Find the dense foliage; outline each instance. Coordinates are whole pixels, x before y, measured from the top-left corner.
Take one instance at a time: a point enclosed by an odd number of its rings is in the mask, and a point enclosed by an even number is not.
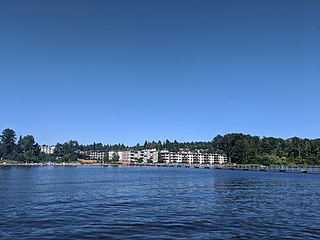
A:
[[[40,154],[40,149],[39,145],[35,142],[34,138],[31,134],[23,137],[21,135],[17,143],[16,140],[16,133],[11,129],[4,129],[0,138],[0,158],[3,159],[11,159],[16,160],[20,162],[29,161],[38,161],[42,159],[44,157],[43,154]]]
[[[159,141],[146,142],[142,145],[138,144],[134,146],[130,147],[123,144],[107,145],[100,143],[95,143],[88,145],[80,145],[77,141],[71,140],[62,144],[57,142],[54,154],[48,154],[40,153],[40,148],[31,134],[24,137],[20,136],[19,140],[17,141],[15,132],[11,129],[4,129],[0,138],[0,158],[15,160],[20,162],[31,161],[76,161],[80,158],[84,159],[88,158],[87,152],[92,151],[102,151],[106,152],[110,151],[129,150],[137,150],[154,148],[158,150],[166,149],[170,151],[176,152],[183,148],[193,151],[204,151],[210,153],[222,153],[226,154],[230,162],[240,164],[289,165],[320,165],[320,139],[301,139],[297,137],[286,139],[270,137],[262,137],[248,135],[237,133],[227,134],[223,136],[219,135],[208,142],[183,142],[171,141],[167,140],[163,142]]]
[[[213,149],[219,149],[226,153],[231,162],[244,164],[248,163],[253,164],[260,164],[269,165],[273,164],[296,165],[320,165],[320,139],[301,139],[296,137],[290,138],[285,140],[281,138],[267,137],[260,138],[260,137],[235,133],[231,134],[227,134],[223,136],[217,135],[212,141]]]

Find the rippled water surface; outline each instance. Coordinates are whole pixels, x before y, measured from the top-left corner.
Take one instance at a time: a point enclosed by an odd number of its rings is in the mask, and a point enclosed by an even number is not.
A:
[[[320,238],[320,174],[296,174],[203,169],[140,167],[95,167],[0,167],[0,239],[94,239],[98,238],[111,239],[226,239],[230,238],[251,239],[312,239]]]

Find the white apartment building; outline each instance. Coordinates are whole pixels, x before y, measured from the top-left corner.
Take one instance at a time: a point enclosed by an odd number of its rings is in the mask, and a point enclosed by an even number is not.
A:
[[[56,147],[52,145],[51,146],[47,145],[43,145],[40,147],[40,151],[46,154],[53,154]]]
[[[89,151],[89,159],[94,160],[103,160],[105,156],[105,152],[103,151]]]
[[[134,162],[138,161],[138,151],[131,150],[129,151],[110,151],[108,152],[108,156],[109,160],[111,160],[115,157],[113,156],[118,156],[119,158],[119,162],[128,162],[126,163]]]
[[[134,163],[138,163],[139,160],[142,160],[143,163],[153,162],[154,163],[158,162],[158,151],[155,149],[144,149],[146,150],[136,151],[138,150],[119,151],[110,151],[108,154],[109,160],[111,160],[116,153],[119,157],[119,162],[126,162],[131,164]]]
[[[140,157],[140,151],[133,150],[129,150],[131,151],[128,151],[128,157],[127,161],[131,163],[137,163]]]
[[[138,151],[138,159],[143,159],[141,160],[145,163],[151,162],[154,163],[158,162],[158,151],[155,149],[144,149],[146,150]]]
[[[165,163],[174,163],[195,164],[226,164],[227,162],[227,157],[224,155],[219,154],[207,153],[196,152],[196,153],[188,151],[172,152],[167,151],[169,150],[164,150],[160,151],[161,156]]]

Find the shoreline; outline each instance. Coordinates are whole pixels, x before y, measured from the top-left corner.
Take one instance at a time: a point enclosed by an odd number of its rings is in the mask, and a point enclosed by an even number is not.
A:
[[[1,163],[0,168],[5,167],[51,167],[49,166],[56,167],[79,167],[83,166],[102,167],[167,167],[184,168],[207,169],[225,170],[248,171],[275,172],[286,173],[320,173],[320,166],[268,166],[246,165],[221,165],[199,164],[165,164],[161,163],[153,164],[124,164],[118,163],[120,164],[100,163],[87,164],[75,163],[53,163],[47,164],[27,163]]]

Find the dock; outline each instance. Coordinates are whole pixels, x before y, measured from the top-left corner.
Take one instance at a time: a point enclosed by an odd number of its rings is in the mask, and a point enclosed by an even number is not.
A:
[[[320,167],[313,167],[295,166],[291,167],[287,166],[259,166],[237,165],[222,165],[200,164],[189,164],[179,163],[163,164],[157,163],[159,164],[141,164],[137,166],[146,166],[167,167],[192,168],[199,169],[207,169],[228,170],[249,171],[273,172],[286,173],[320,173]]]

